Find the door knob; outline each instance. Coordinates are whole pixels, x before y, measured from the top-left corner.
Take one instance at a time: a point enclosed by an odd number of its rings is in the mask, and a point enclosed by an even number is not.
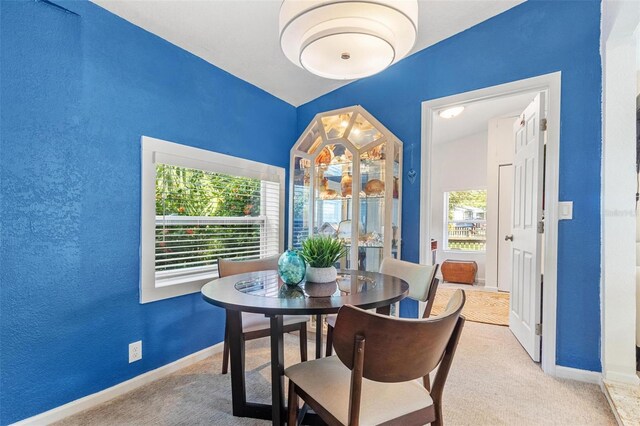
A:
[[[513,236],[512,234],[510,235],[506,235],[505,237],[505,241],[513,241]]]

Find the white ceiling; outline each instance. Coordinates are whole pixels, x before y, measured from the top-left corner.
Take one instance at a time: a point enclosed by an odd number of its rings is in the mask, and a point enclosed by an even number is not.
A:
[[[513,116],[514,120],[528,105],[535,98],[535,93],[526,93],[517,95],[487,100],[466,104],[463,112],[458,116],[448,119],[443,118],[436,114],[433,123],[433,143],[439,144],[460,139],[464,137],[482,132],[486,132],[488,127],[488,121],[493,118]]]
[[[350,82],[324,79],[313,75],[289,62],[280,50],[278,30],[278,17],[281,0],[91,0],[96,4],[182,48],[297,107]],[[525,0],[419,0],[420,4],[418,39],[412,53],[423,49],[520,4]]]

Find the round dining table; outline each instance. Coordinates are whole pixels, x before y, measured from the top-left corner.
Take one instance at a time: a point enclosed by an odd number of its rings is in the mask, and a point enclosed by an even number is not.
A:
[[[201,292],[205,301],[225,309],[229,338],[231,365],[232,404],[234,416],[272,420],[273,424],[284,424],[286,417],[284,390],[284,360],[283,315],[316,315],[316,358],[320,358],[322,351],[322,314],[337,313],[341,306],[348,304],[365,309],[377,309],[378,313],[389,314],[390,305],[404,298],[408,293],[409,285],[399,278],[374,272],[347,270],[339,270],[337,281],[329,283],[319,283],[303,282],[296,286],[289,286],[283,283],[276,271],[260,271],[229,276],[211,281],[203,286]],[[263,314],[270,318],[272,405],[247,402],[244,366],[244,341],[241,337],[242,333],[242,311]]]

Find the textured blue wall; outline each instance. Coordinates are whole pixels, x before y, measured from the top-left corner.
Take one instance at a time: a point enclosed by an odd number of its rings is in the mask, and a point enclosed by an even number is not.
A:
[[[138,303],[140,208],[140,136],[146,135],[286,167],[290,148],[295,140],[296,111],[293,107],[92,4],[81,2],[56,2],[77,14],[69,13],[40,1],[1,1],[1,128],[0,177],[2,185],[0,207],[1,341],[0,424],[6,424],[28,417],[116,384],[221,341],[223,333],[223,312],[202,301],[199,293],[144,305]],[[127,343],[143,339],[143,360],[129,365]]]
[[[359,103],[398,136],[405,144],[405,173],[410,168],[410,146],[414,147],[414,168],[420,169],[421,102],[450,95],[558,71],[562,72],[560,179],[560,199],[574,201],[574,220],[559,223],[557,341],[557,361],[559,365],[589,370],[600,371],[600,197],[601,111],[601,65],[599,53],[600,5],[599,1],[529,1],[498,16],[415,54],[376,76],[355,82],[298,108],[298,135],[315,113]],[[403,181],[403,258],[417,262],[419,255],[419,179],[411,185],[405,177]],[[415,304],[402,302],[402,315],[415,315],[417,308]]]

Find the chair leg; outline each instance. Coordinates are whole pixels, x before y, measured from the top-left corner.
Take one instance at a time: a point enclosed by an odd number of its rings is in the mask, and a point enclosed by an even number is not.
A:
[[[300,352],[301,362],[303,362],[307,361],[307,323],[302,323],[300,327],[299,335],[300,343]]]
[[[288,417],[287,426],[293,426],[297,424],[298,397],[295,391],[295,384],[289,379],[288,403]]]
[[[327,330],[326,350],[326,354],[325,354],[327,357],[332,356],[332,347],[333,331],[333,327],[330,325],[328,325]]]
[[[224,342],[223,347],[223,355],[222,370],[222,374],[227,374],[230,355],[229,341],[229,337],[228,328],[225,326]]]
[[[434,400],[434,407],[435,411],[436,419],[429,424],[432,426],[442,426],[442,406],[440,402]]]

